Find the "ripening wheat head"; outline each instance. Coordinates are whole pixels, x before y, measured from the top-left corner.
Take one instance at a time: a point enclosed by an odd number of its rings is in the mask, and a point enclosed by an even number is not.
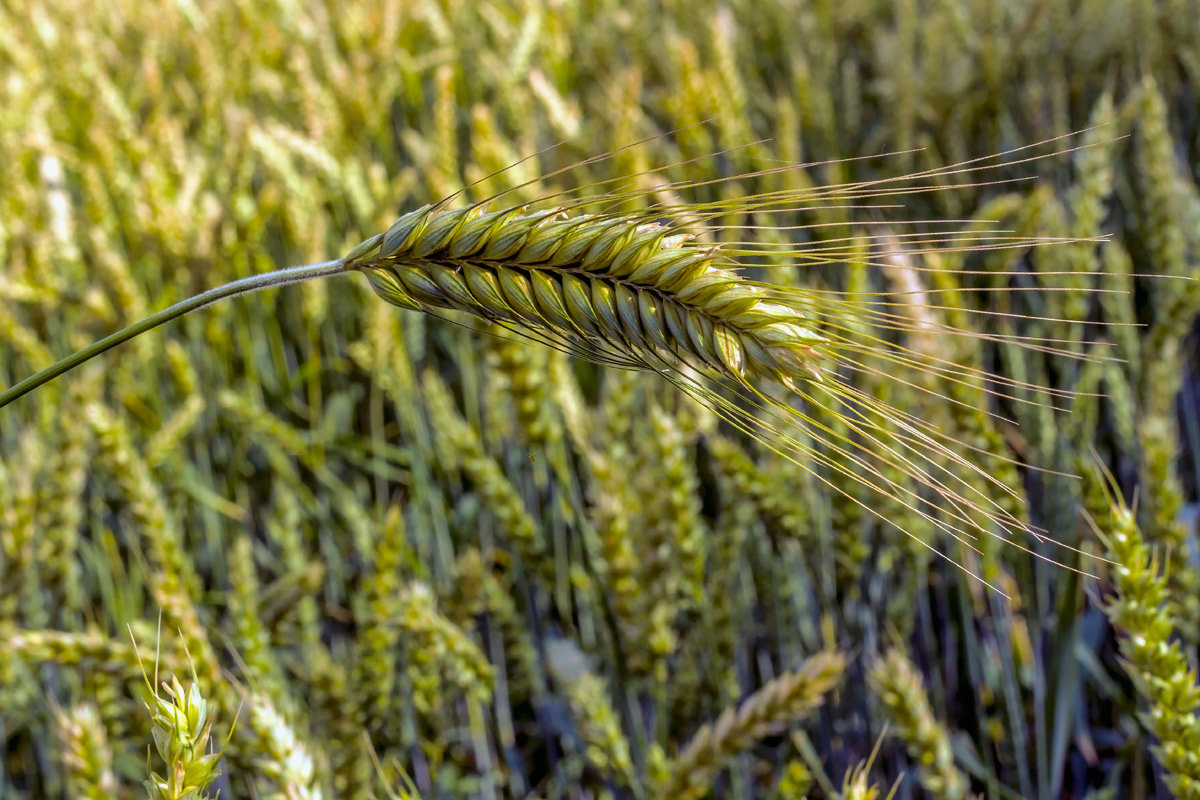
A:
[[[821,470],[821,480],[878,516],[876,509],[846,488],[851,484],[899,503],[964,543],[982,533],[1008,538],[1020,532],[1037,534],[995,497],[1013,491],[964,454],[966,446],[915,415],[893,407],[857,387],[855,377],[868,371],[921,391],[938,392],[918,377],[982,387],[983,391],[1012,399],[1039,388],[994,376],[954,358],[954,339],[982,334],[943,322],[929,305],[931,291],[917,288],[888,300],[827,289],[794,288],[746,279],[745,272],[766,263],[817,265],[855,259],[869,267],[884,259],[903,262],[925,253],[1041,246],[1054,241],[985,231],[893,232],[798,244],[755,235],[765,228],[776,234],[802,227],[785,225],[798,209],[818,203],[851,203],[937,188],[934,183],[981,165],[972,162],[891,180],[757,195],[727,201],[669,206],[650,203],[644,211],[611,211],[621,200],[652,200],[651,191],[616,191],[547,208],[503,205],[502,197],[466,206],[428,205],[401,216],[387,231],[363,242],[344,258],[345,268],[365,272],[378,296],[398,306],[427,313],[462,312],[489,321],[517,335],[602,364],[657,372],[714,410],[723,419],[801,466]],[[994,334],[1021,346],[1059,352],[1054,341]],[[733,214],[758,224],[718,225],[714,221]],[[670,190],[686,193],[695,184],[671,184]],[[897,267],[915,285],[912,268]],[[839,432],[822,420],[839,420]]]
[[[453,198],[409,212],[338,260],[245,279],[197,296],[113,335],[0,394],[0,407],[77,364],[168,320],[232,294],[350,271],[363,272],[380,298],[400,307],[436,315],[457,312],[485,320],[516,335],[604,365],[657,372],[709,407],[730,425],[754,437],[877,516],[870,497],[894,500],[956,539],[1035,532],[995,497],[1011,490],[964,453],[966,447],[934,425],[863,390],[855,378],[865,372],[921,392],[939,393],[948,384],[969,384],[1006,398],[1038,391],[1038,387],[998,378],[955,356],[955,340],[983,335],[969,326],[948,323],[912,267],[895,265],[926,254],[1050,245],[1051,240],[975,230],[897,232],[892,228],[819,242],[796,241],[798,211],[817,204],[868,209],[882,198],[942,189],[957,175],[1033,159],[1021,150],[898,178],[804,190],[785,190],[720,201],[670,205],[654,202],[664,188],[676,196],[726,180],[743,180],[799,168],[794,164],[714,181],[660,185],[651,190],[618,187],[593,196],[551,195],[535,206],[505,204],[505,193],[484,202],[455,207]],[[865,267],[891,267],[911,288],[886,299],[867,293],[750,280],[750,269],[770,275],[771,264],[810,267],[850,261]],[[985,337],[1058,353],[1056,341],[991,332]]]
[[[620,367],[662,369],[673,375],[682,363],[700,367],[709,373],[745,381],[766,377],[789,385],[798,375],[820,380],[817,347],[825,339],[802,325],[795,309],[772,301],[762,289],[723,267],[719,250],[694,243],[662,222],[647,222],[637,215],[571,215],[555,208],[538,212],[516,207],[489,212],[478,205],[447,212],[428,206],[404,215],[385,233],[366,241],[345,258],[346,267],[366,271],[377,294],[396,305],[426,312],[462,310],[595,361]]]

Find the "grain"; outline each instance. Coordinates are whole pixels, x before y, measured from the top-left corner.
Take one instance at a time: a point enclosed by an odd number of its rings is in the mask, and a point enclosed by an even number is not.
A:
[[[728,761],[745,751],[759,740],[780,733],[789,725],[799,721],[821,704],[840,679],[845,667],[845,658],[837,653],[827,652],[813,656],[798,670],[786,673],[769,682],[735,708],[726,709],[713,723],[702,726],[676,758],[667,780],[655,796],[698,799],[706,795],[715,777]]]
[[[719,268],[713,248],[636,215],[570,215],[558,210],[528,211],[522,207],[491,211],[476,205],[452,211],[429,205],[400,217],[387,232],[365,241],[345,258],[346,267],[366,272],[375,291],[388,303],[433,314],[447,310],[464,311],[593,360],[631,368],[676,369],[683,362],[742,379],[765,377],[789,383],[799,373],[817,374],[815,348],[824,338],[799,324],[795,312],[772,302],[764,292],[730,270]]]
[[[451,198],[404,214],[387,230],[364,241],[343,258],[242,279],[178,303],[47,368],[0,395],[0,407],[121,342],[225,297],[350,272],[364,272],[376,294],[395,306],[437,316],[468,314],[509,335],[542,343],[603,365],[656,372],[730,424],[812,474],[871,524],[888,521],[874,506],[884,497],[972,550],[979,536],[1013,540],[1036,532],[1023,520],[1013,469],[994,470],[961,454],[979,443],[886,402],[862,386],[858,376],[906,386],[980,415],[992,395],[1033,402],[1066,394],[991,375],[977,359],[962,358],[957,343],[981,338],[1050,353],[1063,353],[1052,338],[980,333],[967,310],[913,277],[920,255],[1032,247],[1059,240],[997,234],[977,226],[965,231],[859,233],[820,242],[794,240],[779,218],[791,219],[802,207],[832,208],[848,216],[847,206],[917,192],[940,191],[962,173],[999,166],[1006,158],[1033,159],[1021,150],[877,182],[767,192],[723,201],[662,204],[656,198],[682,196],[709,183],[665,183],[653,173],[643,176],[653,189],[602,182],[585,188],[598,194],[544,193],[537,205],[505,205],[504,194],[455,208]],[[933,296],[931,309],[869,293],[861,276],[849,291],[751,280],[747,271],[780,264],[807,270],[848,261],[863,273],[878,260],[906,264],[918,303]],[[720,183],[787,173],[797,167],[785,166],[714,181]],[[1003,462],[994,434],[983,449]],[[615,157],[620,150],[575,166]]]

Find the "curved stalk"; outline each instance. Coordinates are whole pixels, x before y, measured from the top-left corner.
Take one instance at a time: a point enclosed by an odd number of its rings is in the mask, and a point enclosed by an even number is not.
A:
[[[33,390],[101,354],[152,329],[228,297],[249,293],[263,289],[289,285],[346,271],[344,259],[339,259],[283,269],[230,282],[181,301],[106,337],[66,357],[0,393],[0,409]]]

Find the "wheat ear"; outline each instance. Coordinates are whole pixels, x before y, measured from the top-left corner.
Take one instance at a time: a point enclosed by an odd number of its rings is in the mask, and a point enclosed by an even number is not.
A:
[[[465,311],[601,363],[638,368],[670,368],[685,362],[734,379],[769,378],[789,385],[796,375],[820,376],[816,347],[825,339],[803,325],[795,310],[772,301],[760,288],[731,271],[715,266],[720,252],[660,223],[646,222],[638,215],[571,215],[557,209],[532,212],[515,207],[488,212],[482,204],[448,211],[429,205],[402,216],[387,232],[368,239],[346,257],[346,267],[366,271],[377,294],[395,305],[429,313],[445,310]]]
[[[713,265],[718,252],[662,225],[633,216],[568,215],[558,211],[527,212],[517,207],[486,213],[482,205],[446,211],[430,205],[401,216],[387,232],[368,239],[343,259],[291,268],[233,282],[178,303],[69,356],[0,394],[0,407],[110,349],[160,325],[227,297],[331,275],[351,269],[366,272],[377,295],[396,306],[432,313],[448,310],[464,311],[604,364],[666,370],[686,362],[741,381],[766,377],[788,385],[798,373],[818,377],[820,335],[801,325],[794,310],[771,301],[761,289],[732,272]]]
[[[648,213],[594,214],[512,207],[489,211],[484,203],[446,211],[441,204],[424,206],[399,218],[388,230],[365,241],[345,257],[346,268],[365,272],[378,296],[397,306],[436,315],[447,310],[465,312],[507,328],[516,334],[606,365],[656,371],[710,407],[730,424],[765,441],[804,468],[827,467],[837,477],[893,498],[964,544],[976,531],[1007,538],[1016,531],[1033,532],[974,484],[937,461],[955,462],[994,485],[995,479],[954,452],[947,436],[856,390],[822,367],[856,365],[861,354],[887,352],[883,342],[863,343],[844,333],[855,321],[902,330],[898,316],[867,301],[826,297],[817,292],[759,284],[741,277],[739,256],[763,251],[705,245],[692,235],[648,219]],[[809,404],[845,421],[855,441],[831,431],[810,414],[762,393],[755,379],[778,382]],[[767,195],[744,200],[738,210],[781,211],[797,197]],[[945,367],[902,351],[888,356],[896,369],[917,368],[945,375]],[[711,214],[723,209],[700,206],[650,212],[685,227],[694,211]],[[711,390],[691,374],[697,370],[725,381],[739,397],[734,399]],[[922,510],[922,489],[944,499],[945,519],[934,519]],[[884,466],[916,479],[915,489],[888,479]],[[809,443],[788,431],[796,421],[808,427]],[[813,248],[789,253],[820,259]],[[845,488],[825,478],[832,490],[845,494]],[[945,336],[966,333],[943,325]],[[591,203],[582,200],[571,207],[575,212]],[[852,196],[867,190],[845,187]]]
[[[355,270],[366,271],[377,294],[393,304],[420,311],[462,310],[603,364],[671,371],[682,363],[746,383],[762,376],[794,388],[797,379],[821,379],[822,346],[835,341],[849,359],[862,352],[862,344],[849,349],[842,333],[849,318],[900,331],[912,325],[880,303],[850,301],[746,280],[737,272],[746,266],[738,257],[772,257],[808,265],[843,262],[851,253],[844,240],[799,246],[744,242],[721,246],[704,245],[680,228],[696,227],[725,214],[769,216],[794,213],[806,203],[842,203],[949,188],[907,182],[943,180],[977,169],[995,168],[986,163],[1030,149],[1037,144],[907,176],[800,191],[784,190],[729,201],[651,208],[630,214],[569,214],[560,209],[532,211],[521,205],[489,211],[486,202],[446,211],[446,201],[404,214],[386,232],[367,239],[344,258],[288,268],[227,283],[177,303],[80,350],[0,393],[0,408],[103,353],[161,325],[226,298]],[[1050,242],[1040,238],[1012,238],[977,232],[969,236],[941,233],[903,240],[903,247],[953,251],[1025,248]],[[600,197],[568,203],[568,211],[646,198],[647,191],[620,187]],[[662,189],[673,191],[800,169],[806,165],[790,165],[707,182],[669,184]],[[969,370],[946,362],[921,365],[936,374],[960,376]],[[974,335],[965,331],[925,323],[923,334]],[[913,355],[891,356],[898,369],[915,364]],[[576,167],[613,157],[617,150],[579,163]],[[832,322],[835,336],[815,330]]]
[[[848,382],[848,373],[870,373],[932,395],[960,386],[1014,400],[1052,390],[996,376],[938,353],[934,338],[968,337],[994,339],[1045,352],[1064,353],[1051,338],[984,335],[924,307],[920,291],[912,304],[829,290],[784,287],[745,279],[743,269],[771,263],[876,265],[860,246],[882,248],[888,262],[923,253],[1027,248],[1064,240],[1005,236],[982,230],[868,236],[815,243],[773,235],[803,228],[757,224],[816,203],[846,204],[916,192],[945,190],[945,180],[978,169],[994,168],[1017,150],[897,178],[801,191],[787,190],[674,208],[655,205],[637,212],[606,212],[626,201],[651,200],[648,190],[617,188],[597,197],[566,200],[566,208],[535,210],[525,206],[491,207],[486,202],[450,209],[450,199],[403,215],[384,233],[369,238],[342,259],[283,270],[230,283],[170,307],[60,361],[0,394],[0,407],[95,356],[154,327],[226,297],[350,271],[365,272],[377,294],[392,304],[429,313],[466,312],[513,332],[603,364],[656,371],[710,407],[729,424],[763,442],[872,514],[879,513],[844,487],[853,484],[892,499],[967,546],[976,535],[1038,534],[995,498],[1015,491],[960,453],[963,444],[930,423],[895,408]],[[765,379],[791,390],[783,399],[761,385]],[[728,391],[716,391],[695,373],[719,378]],[[722,245],[708,245],[697,236],[721,233]],[[791,165],[714,182],[796,169]],[[705,183],[677,183],[671,191],[701,188]],[[933,380],[926,386],[905,377],[919,373]],[[746,224],[710,225],[718,219],[746,220]],[[939,500],[936,517],[927,502],[933,496]],[[738,231],[750,232],[751,241],[737,241]],[[904,333],[913,334],[909,345],[895,339]]]
[[[840,653],[828,651],[811,656],[797,671],[784,673],[769,682],[736,707],[727,709],[714,721],[701,727],[679,754],[657,796],[691,800],[697,800],[707,794],[714,779],[732,758],[749,749],[759,740],[777,734],[800,720],[824,702],[825,696],[836,687],[846,667],[845,657]]]

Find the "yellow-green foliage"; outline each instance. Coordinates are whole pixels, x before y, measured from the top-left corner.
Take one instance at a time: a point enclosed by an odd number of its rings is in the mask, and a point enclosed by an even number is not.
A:
[[[745,278],[872,310],[812,323],[846,345],[831,370],[866,401],[900,410],[873,428],[852,415],[853,399],[803,384],[800,391],[686,396],[659,375],[597,366],[463,315],[425,316],[378,302],[362,279],[339,277],[219,303],[138,339],[0,410],[0,798],[107,797],[737,798],[928,797],[1184,797],[1196,794],[1197,531],[1190,527],[1200,410],[1177,400],[1200,296],[1195,88],[1200,85],[1200,16],[1187,0],[902,0],[391,0],[324,3],[289,0],[11,0],[0,16],[0,389],[155,310],[231,280],[342,255],[412,211],[462,191],[438,212],[488,200],[535,209],[609,196],[587,210],[696,223],[697,240],[677,244],[703,262],[717,243],[741,257]],[[1077,135],[951,174],[945,166],[1073,133]],[[766,214],[746,201],[774,191],[789,209]],[[937,430],[944,449],[906,449]],[[748,413],[719,414],[718,396]]]

